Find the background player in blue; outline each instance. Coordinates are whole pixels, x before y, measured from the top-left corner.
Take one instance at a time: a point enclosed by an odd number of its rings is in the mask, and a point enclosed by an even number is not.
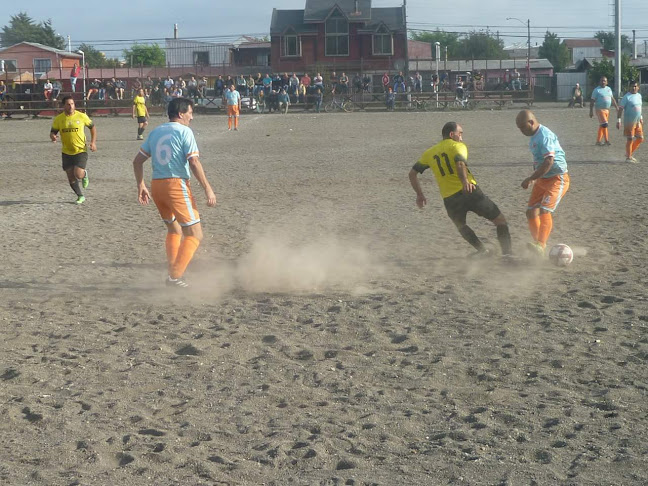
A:
[[[617,129],[621,128],[621,118],[623,114],[624,135],[627,137],[626,146],[626,162],[636,163],[637,161],[632,155],[643,141],[642,95],[639,92],[639,85],[636,81],[632,81],[629,86],[629,91],[624,96],[619,104],[618,114]]]
[[[199,153],[193,133],[189,126],[193,116],[193,102],[185,98],[174,98],[169,104],[168,110],[169,122],[157,127],[150,133],[133,162],[135,176],[138,189],[139,204],[146,205],[152,197],[168,230],[165,243],[169,269],[168,286],[187,287],[183,275],[203,237],[199,215],[190,185],[190,170],[204,189],[208,206],[213,207],[216,203],[216,197],[207,179],[199,159]],[[150,194],[143,180],[143,163],[152,156],[153,177]]]
[[[599,127],[597,137],[596,145],[610,145],[608,128],[609,122],[609,111],[612,104],[618,110],[617,102],[612,91],[609,87],[607,77],[602,76],[598,85],[592,92],[590,103],[590,118],[593,118],[595,110],[599,123]]]

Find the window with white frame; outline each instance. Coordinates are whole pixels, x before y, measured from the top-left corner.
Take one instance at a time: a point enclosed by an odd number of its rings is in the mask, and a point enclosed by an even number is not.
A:
[[[373,36],[373,55],[393,55],[393,38],[391,33],[386,26],[382,25],[376,32]]]
[[[349,25],[345,17],[337,10],[326,20],[325,27],[325,56],[349,56]]]
[[[17,72],[17,60],[13,60],[6,59],[2,60],[2,64],[4,64],[4,72]]]
[[[294,31],[290,31],[283,35],[283,51],[282,55],[285,57],[297,57],[301,56],[301,39]]]
[[[33,65],[35,74],[45,74],[51,70],[51,59],[44,59],[46,58],[41,59],[35,58],[37,59],[33,59]]]

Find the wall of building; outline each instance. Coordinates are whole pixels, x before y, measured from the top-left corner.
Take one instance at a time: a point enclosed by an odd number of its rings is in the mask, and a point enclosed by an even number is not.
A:
[[[220,66],[230,64],[230,49],[233,44],[218,44],[179,39],[165,39],[166,62],[168,66],[173,67],[194,66],[194,52],[208,52],[209,66]]]

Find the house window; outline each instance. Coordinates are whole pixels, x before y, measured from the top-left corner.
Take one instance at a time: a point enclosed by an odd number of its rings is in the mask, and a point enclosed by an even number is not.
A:
[[[288,57],[297,57],[301,56],[301,39],[295,34],[291,34],[283,36],[283,56]]]
[[[194,51],[193,54],[193,62],[195,66],[209,66],[209,53],[206,51]]]
[[[385,26],[381,26],[381,27],[373,36],[373,55],[393,55],[393,39],[391,34]]]
[[[50,71],[51,69],[51,59],[34,59],[33,62],[34,70],[35,74],[44,74]]]
[[[4,64],[4,72],[17,72],[17,61],[15,60],[1,60],[0,64]]]
[[[331,14],[325,25],[325,52],[326,56],[349,56],[349,26],[347,21],[340,12],[337,10]]]

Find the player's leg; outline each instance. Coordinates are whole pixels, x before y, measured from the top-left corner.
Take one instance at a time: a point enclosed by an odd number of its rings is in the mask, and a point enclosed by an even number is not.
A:
[[[568,190],[570,185],[570,180],[568,174],[563,174],[547,179],[544,189],[543,195],[539,209],[539,217],[540,225],[538,231],[537,243],[543,248],[546,248],[549,237],[553,228],[553,221],[552,214],[557,208],[564,195]]]
[[[233,112],[232,107],[228,105],[227,107],[228,121],[228,130],[231,130],[232,128],[232,122],[233,122],[232,118]]]
[[[469,209],[465,195],[460,192],[443,200],[448,215],[456,227],[463,238],[480,253],[487,253],[486,249],[481,241],[470,227],[466,223],[466,216]]]
[[[183,238],[178,249],[177,255],[171,266],[170,273],[170,279],[181,279],[200,244],[203,236],[200,221],[200,217],[196,205],[195,200],[192,194],[189,182],[182,179],[175,179],[173,183],[174,187],[170,192],[173,206],[173,211],[182,230]]]
[[[634,135],[635,137],[632,143],[631,148],[631,157],[638,147],[644,140],[642,127],[639,123],[635,128]]]
[[[233,107],[234,119],[234,130],[238,130],[239,122],[239,111],[238,106],[234,106],[236,107]]]
[[[489,220],[495,224],[497,232],[498,241],[503,255],[512,255],[512,250],[511,239],[508,225],[506,220],[496,204],[486,196],[480,188],[476,187],[471,194],[466,196],[469,203],[469,210],[480,216]]]

